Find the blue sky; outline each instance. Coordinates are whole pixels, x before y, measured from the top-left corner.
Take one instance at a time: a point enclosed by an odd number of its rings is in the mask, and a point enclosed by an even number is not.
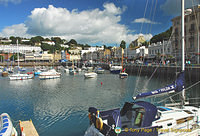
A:
[[[67,40],[74,39],[81,43],[87,43],[93,45],[101,43],[104,44],[120,44],[121,40],[124,40],[128,43],[136,39],[139,35],[143,34],[146,39],[148,40],[154,35],[167,30],[172,24],[171,19],[180,13],[180,0],[0,0],[0,10],[1,8],[0,17],[1,18],[0,25],[0,36],[3,37],[15,36],[26,37],[26,38],[39,35],[47,37],[59,36]],[[185,0],[186,7],[190,7],[199,3],[199,0]]]

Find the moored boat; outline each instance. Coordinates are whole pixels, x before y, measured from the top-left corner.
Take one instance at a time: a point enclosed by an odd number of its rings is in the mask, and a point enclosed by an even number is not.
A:
[[[110,68],[110,72],[114,74],[119,74],[122,69],[122,66],[111,66]]]
[[[2,77],[7,77],[8,75],[8,71],[3,71],[2,73]]]
[[[31,79],[35,76],[32,74],[25,74],[15,73],[17,74],[13,74],[9,76],[9,79],[12,80],[24,80]]]
[[[6,113],[2,113],[0,116],[0,127],[1,125],[0,130],[0,136],[18,136],[18,134],[16,130],[13,126],[10,116]]]
[[[61,75],[62,74],[58,72],[54,69],[50,69],[52,70],[49,70],[45,72],[41,72],[39,75],[39,79],[51,79],[60,78]]]
[[[102,68],[101,67],[97,67],[96,72],[98,74],[103,74],[105,70]]]
[[[122,80],[123,79],[128,77],[128,74],[125,72],[120,72],[119,76]]]
[[[121,110],[119,109],[113,109],[104,111],[100,111],[96,108],[92,107],[89,108],[89,114],[88,116],[90,121],[90,125],[85,134],[85,136],[95,135],[96,136],[157,136],[198,136],[200,133],[200,107],[196,107],[192,105],[185,105],[185,74],[184,40],[184,0],[182,0],[182,69],[177,78],[173,83],[162,88],[158,89],[148,92],[138,94],[134,97],[132,102],[126,102]],[[167,107],[160,106],[156,106],[149,102],[142,101],[138,101],[138,99],[147,97],[156,96],[163,94],[168,94],[175,93],[179,94],[181,92],[183,96],[180,97],[181,101],[179,105],[173,101],[172,102],[172,97],[167,97],[171,99],[173,107],[165,106]]]
[[[86,72],[84,75],[85,78],[95,78],[97,75],[97,73],[93,72]]]

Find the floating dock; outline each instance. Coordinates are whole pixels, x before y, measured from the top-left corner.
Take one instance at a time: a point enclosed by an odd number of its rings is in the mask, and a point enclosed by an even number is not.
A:
[[[25,135],[26,136],[39,136],[39,135],[36,130],[32,122],[32,120],[28,120],[30,121],[19,121],[19,123],[22,135],[21,133],[22,136],[23,136],[24,133]]]

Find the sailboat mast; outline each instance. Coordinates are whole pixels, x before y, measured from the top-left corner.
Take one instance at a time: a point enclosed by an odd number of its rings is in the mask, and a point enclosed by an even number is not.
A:
[[[181,10],[181,18],[182,24],[181,22],[182,26],[181,25],[182,33],[182,71],[186,70],[185,69],[185,53],[184,55],[185,47],[185,42],[184,38],[185,40],[184,27],[184,0],[182,0],[182,4],[180,5],[182,5]]]
[[[122,67],[122,72],[123,70],[123,53],[124,51],[122,47],[122,59],[121,63]]]
[[[184,54],[185,48],[185,42],[184,38],[185,40],[184,27],[184,15],[185,17],[184,12],[184,0],[182,0],[181,5],[181,18],[182,24],[181,22],[182,26],[181,25],[182,33],[182,71],[186,70],[185,69],[185,52]],[[185,89],[183,89],[182,94],[182,107],[185,103]]]
[[[16,42],[17,42],[17,53],[18,65],[18,70],[19,68],[19,53],[18,42],[18,38]]]

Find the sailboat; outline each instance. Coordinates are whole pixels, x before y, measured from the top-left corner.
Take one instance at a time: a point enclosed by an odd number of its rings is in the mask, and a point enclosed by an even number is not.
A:
[[[19,50],[17,51],[18,65],[18,73],[10,75],[9,78],[11,80],[23,80],[32,79],[33,78],[33,74],[24,74],[20,73],[19,67],[20,69],[19,64]],[[18,39],[17,41],[17,50],[18,48]]]
[[[148,92],[139,94],[133,97],[133,102],[125,102],[123,108],[118,108],[104,111],[100,111],[94,107],[90,107],[88,116],[90,121],[90,125],[86,132],[85,131],[85,136],[89,136],[93,135],[98,136],[159,136],[198,136],[200,132],[200,108],[192,106],[185,106],[185,78],[184,74],[185,69],[184,64],[185,59],[184,54],[184,0],[182,0],[182,71],[178,75],[176,80],[171,84],[165,87]],[[179,106],[173,106],[169,107],[157,106],[149,102],[138,100],[139,99],[162,94],[171,93],[175,92],[182,92],[182,101]],[[173,102],[172,105],[176,105]]]
[[[123,59],[124,49],[122,47],[122,60],[121,64],[122,66],[122,70],[119,74],[119,76],[122,80],[123,79],[128,77],[128,75],[125,71],[125,67],[123,70]]]

